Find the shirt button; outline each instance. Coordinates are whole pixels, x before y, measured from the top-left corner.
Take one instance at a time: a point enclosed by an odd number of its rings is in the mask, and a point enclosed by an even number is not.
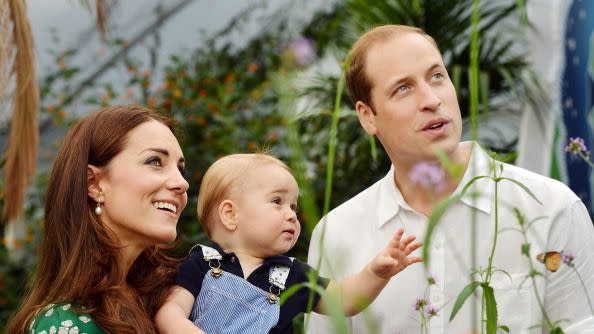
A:
[[[233,255],[230,260],[232,261],[230,262],[235,262],[236,260],[236,259]]]

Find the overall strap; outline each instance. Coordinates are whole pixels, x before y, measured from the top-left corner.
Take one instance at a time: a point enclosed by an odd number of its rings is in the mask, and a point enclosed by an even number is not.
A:
[[[200,246],[202,250],[203,255],[203,259],[209,264],[211,275],[216,278],[220,277],[222,270],[220,269],[221,265],[220,261],[224,258],[222,256],[216,249],[200,244],[198,244],[193,247]],[[212,261],[216,260],[216,262]]]
[[[220,261],[223,257],[222,256],[216,249],[200,244],[197,245],[201,247],[202,250],[204,261],[209,261],[215,259]]]
[[[282,291],[286,289],[285,285],[290,271],[290,267],[285,265],[276,265],[271,267],[269,274],[269,283],[277,287]],[[293,261],[295,259],[292,257],[289,258]]]
[[[290,272],[290,266],[276,264],[270,268],[269,277],[269,282],[271,285],[269,289],[269,293],[268,298],[269,303],[274,304],[279,300],[281,292],[286,288],[285,284],[287,279]],[[272,287],[276,287],[278,291],[276,293]],[[292,261],[295,259],[290,256],[290,260]]]

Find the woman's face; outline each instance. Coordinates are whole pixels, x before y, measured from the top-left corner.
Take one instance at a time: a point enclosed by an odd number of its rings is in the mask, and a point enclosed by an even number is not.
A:
[[[98,182],[104,202],[103,213],[99,218],[116,233],[123,246],[130,247],[145,248],[155,244],[171,242],[176,238],[176,224],[187,203],[187,190],[189,186],[182,174],[184,167],[183,153],[174,135],[166,125],[153,120],[141,124],[128,133],[128,137],[121,152],[114,157],[99,173]]]

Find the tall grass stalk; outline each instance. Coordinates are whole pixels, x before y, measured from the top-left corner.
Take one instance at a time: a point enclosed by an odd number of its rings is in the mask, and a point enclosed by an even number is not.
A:
[[[469,72],[470,111],[470,129],[471,139],[477,143],[478,138],[478,124],[479,78],[479,66],[478,61],[480,51],[479,40],[480,6],[480,0],[473,0],[472,6],[471,23],[470,65]],[[477,212],[473,210],[471,216],[471,245],[470,250],[471,264],[472,268],[476,268],[478,263],[477,256]],[[474,293],[471,302],[471,328],[475,329],[477,325],[478,319],[477,311],[478,307],[478,296]],[[482,317],[484,313],[482,310],[484,303],[481,301],[481,329],[483,324]],[[476,198],[474,195],[472,199],[474,206],[476,203]],[[470,281],[475,281],[471,273]],[[475,165],[472,169],[476,171]]]

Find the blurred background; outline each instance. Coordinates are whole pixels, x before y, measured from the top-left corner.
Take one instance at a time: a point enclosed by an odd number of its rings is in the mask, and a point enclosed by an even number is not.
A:
[[[1,230],[3,242],[0,246],[0,330],[20,302],[25,283],[34,267],[41,236],[46,180],[62,138],[76,119],[105,105],[137,103],[147,105],[178,120],[181,144],[187,160],[190,199],[179,225],[178,256],[186,253],[190,246],[206,239],[194,213],[202,174],[212,162],[223,155],[267,149],[287,162],[295,172],[302,191],[300,215],[304,233],[291,254],[305,260],[310,233],[322,215],[382,177],[390,165],[380,145],[360,128],[352,103],[340,84],[341,68],[349,48],[361,33],[378,24],[406,24],[421,27],[436,39],[457,90],[464,121],[464,139],[474,139],[500,155],[502,159],[569,184],[592,212],[592,180],[590,168],[583,160],[570,158],[564,150],[570,137],[582,137],[587,147],[592,147],[592,32],[594,25],[594,2],[583,0],[402,0],[369,2],[361,0],[146,0],[142,1],[90,0],[0,0],[0,132],[1,166],[4,176],[0,183]],[[32,53],[17,53],[20,41],[12,35],[15,28],[23,24],[30,24]],[[35,78],[23,89],[18,75]],[[23,72],[24,59],[36,67]],[[473,27],[477,28],[478,40],[473,44]],[[24,5],[21,12],[14,10],[14,3]],[[19,157],[29,164],[13,163]],[[336,144],[335,151],[329,151],[331,141]]]

